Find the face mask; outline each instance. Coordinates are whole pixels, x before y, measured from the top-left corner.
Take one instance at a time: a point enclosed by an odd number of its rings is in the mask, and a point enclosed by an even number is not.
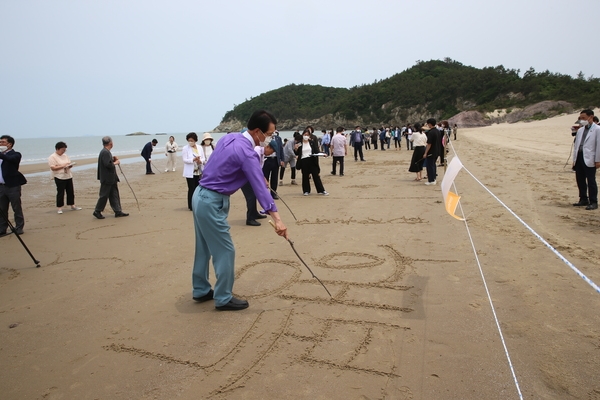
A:
[[[0,146],[0,152],[3,152],[7,150],[7,146]]]
[[[271,141],[272,136],[265,136],[265,140],[264,142],[260,142],[260,147],[267,147]]]
[[[193,147],[195,144],[196,143],[192,141],[188,141],[189,146]]]
[[[588,125],[588,121],[586,120],[579,120],[579,125]]]
[[[303,141],[305,142],[309,141],[309,137],[307,136],[303,136]]]

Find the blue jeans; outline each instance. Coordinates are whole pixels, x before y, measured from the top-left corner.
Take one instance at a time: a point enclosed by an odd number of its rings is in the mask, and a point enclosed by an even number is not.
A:
[[[329,156],[330,154],[330,150],[329,152],[330,146],[330,144],[324,144],[322,145],[323,149],[323,152]]]
[[[193,297],[200,297],[205,295],[210,291],[211,287],[209,280],[209,263],[211,256],[217,280],[214,289],[214,296],[215,306],[225,306],[231,299],[234,280],[235,249],[229,231],[230,227],[227,221],[230,204],[230,197],[199,186],[195,191],[192,199],[195,233],[195,253],[192,278],[193,288]]]

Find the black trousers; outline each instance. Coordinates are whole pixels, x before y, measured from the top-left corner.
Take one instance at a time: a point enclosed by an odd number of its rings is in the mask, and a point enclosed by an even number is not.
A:
[[[428,182],[431,182],[436,181],[437,173],[436,161],[437,157],[427,157],[426,161],[426,167]]]
[[[0,210],[4,215],[5,217],[9,218],[8,210],[9,202],[13,210],[16,231],[23,231],[25,221],[24,219],[21,202],[21,185],[10,187],[4,185],[0,185]],[[3,218],[0,217],[0,233],[4,233],[7,231],[8,225]]]
[[[293,168],[290,164],[291,174],[291,179],[294,180],[296,179],[296,170],[295,165]],[[281,180],[283,180],[286,168],[284,167],[280,167],[279,178]]]
[[[365,143],[365,149],[369,149],[370,150],[371,148],[370,144],[370,140],[366,140]]]
[[[385,148],[386,140],[384,139],[380,139],[381,150],[385,150]]]
[[[372,143],[374,150],[377,150],[378,146],[377,141],[377,139],[373,140],[372,139]]]
[[[71,205],[71,206],[75,204],[74,197],[74,192],[73,179],[71,178],[65,180],[59,179],[55,177],[54,179],[57,189],[56,205],[59,209],[64,206],[64,195],[66,190],[67,200],[67,205]]]
[[[103,212],[107,202],[107,199],[111,207],[115,213],[122,212],[120,201],[120,197],[117,183],[111,184],[101,183],[99,194],[99,198],[97,203],[95,207],[95,212]]]
[[[276,192],[278,187],[278,177],[280,165],[277,162],[277,157],[265,157],[265,159],[262,170],[265,178],[269,183],[271,189]],[[274,192],[271,192],[271,195],[274,196]]]
[[[188,200],[188,209],[192,211],[192,197],[194,193],[195,189],[199,186],[200,175],[194,175],[193,178],[186,178],[188,189],[187,202]]]
[[[575,164],[576,181],[579,191],[579,197],[581,202],[589,201],[589,203],[598,203],[598,189],[596,179],[596,168],[585,165],[582,152],[578,152],[577,158]]]
[[[151,163],[150,159],[145,159],[146,161],[146,171],[147,175],[148,173],[152,173],[151,164]]]
[[[336,173],[336,165],[339,161],[340,167],[340,176],[343,175],[344,175],[344,156],[333,156],[332,169],[332,174],[335,175]]]
[[[315,186],[317,193],[321,193],[325,191],[324,187],[319,174],[320,170],[319,166],[308,162],[302,163],[302,189],[304,193],[310,193],[310,181],[309,177],[311,176]]]
[[[363,160],[364,160],[362,145],[362,143],[354,143],[354,157],[356,161],[358,159],[357,156],[358,155],[362,161]]]
[[[248,182],[240,188],[246,200],[247,210],[246,217],[247,221],[250,220],[254,220],[260,215],[257,208],[257,201],[256,196],[252,188],[251,184]]]

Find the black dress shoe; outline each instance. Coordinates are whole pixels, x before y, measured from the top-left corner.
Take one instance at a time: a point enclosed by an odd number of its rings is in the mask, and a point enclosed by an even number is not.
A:
[[[586,208],[586,210],[594,210],[598,209],[598,204],[596,203],[590,203]]]
[[[3,233],[0,233],[0,237],[3,237],[8,235],[10,233],[5,232],[1,232]]]
[[[262,214],[258,214],[255,218],[256,219],[262,219],[267,218],[267,215]]]
[[[278,200],[279,198],[279,196],[275,195],[274,195],[271,197],[275,200]]]
[[[92,215],[98,219],[102,219],[106,218],[100,213],[102,212],[94,211]]]
[[[260,223],[255,220],[247,220],[246,223],[246,225],[253,226],[261,226],[261,223]]]
[[[25,234],[23,233],[25,232],[21,229],[22,230],[16,230],[16,234],[21,235]]]
[[[589,202],[587,201],[583,201],[581,200],[577,203],[573,203],[572,205],[576,207],[587,206],[589,205]]]
[[[129,213],[121,212],[117,212],[116,214],[115,212],[115,217],[124,217],[129,216]]]
[[[197,302],[204,302],[208,301],[213,300],[214,292],[211,288],[208,293],[206,295],[198,297],[193,297],[193,300]]]
[[[148,172],[146,173],[147,175],[156,174],[154,172]]]
[[[230,301],[226,304],[222,306],[215,306],[216,310],[223,311],[234,311],[241,310],[245,309],[249,307],[249,303],[245,300],[238,299],[234,297],[232,297]]]

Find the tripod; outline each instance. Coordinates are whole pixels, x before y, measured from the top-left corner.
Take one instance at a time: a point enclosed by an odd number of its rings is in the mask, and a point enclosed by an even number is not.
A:
[[[16,236],[29,255],[36,265],[36,269],[40,267],[40,261],[36,260],[35,258],[19,235],[15,227],[13,226],[8,217],[8,208],[6,214],[0,210],[0,214],[4,220],[7,224],[9,228]]]

